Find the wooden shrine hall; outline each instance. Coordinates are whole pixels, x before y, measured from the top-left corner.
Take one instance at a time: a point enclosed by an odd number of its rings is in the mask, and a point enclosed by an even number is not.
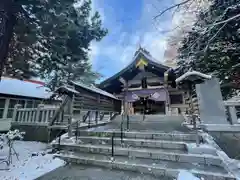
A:
[[[125,103],[125,107],[128,111],[129,114],[177,114],[181,111],[183,111],[188,107],[185,103],[184,97],[185,95],[183,91],[176,88],[175,79],[175,75],[170,67],[165,66],[151,56],[149,52],[142,48],[139,48],[136,52],[134,56],[133,61],[126,67],[116,74],[100,83],[99,88],[112,94],[119,98],[122,102],[122,112],[124,101]]]

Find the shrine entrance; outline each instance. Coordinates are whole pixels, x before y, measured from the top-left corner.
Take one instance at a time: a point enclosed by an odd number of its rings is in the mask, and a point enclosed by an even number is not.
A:
[[[141,97],[138,101],[133,102],[134,114],[165,114],[165,101],[155,101],[149,98],[150,97],[144,97],[146,98]]]

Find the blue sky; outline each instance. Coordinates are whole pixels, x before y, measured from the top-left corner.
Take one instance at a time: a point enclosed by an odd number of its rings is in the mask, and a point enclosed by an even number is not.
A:
[[[161,62],[163,62],[163,56],[168,35],[164,31],[172,28],[172,18],[171,14],[166,14],[157,21],[153,21],[154,16],[167,7],[174,3],[174,0],[93,0],[93,10],[97,10],[101,15],[103,22],[103,26],[107,28],[109,32],[107,36],[103,38],[103,40],[99,42],[94,42],[91,47],[92,51],[90,56],[94,69],[102,74],[104,79],[109,77],[118,72],[130,62],[132,61],[133,55],[140,45],[145,48],[157,59]]]

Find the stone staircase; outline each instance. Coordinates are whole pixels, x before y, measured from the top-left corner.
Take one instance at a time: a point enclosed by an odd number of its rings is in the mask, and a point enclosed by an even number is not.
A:
[[[215,154],[192,154],[188,152],[187,145],[195,142],[196,135],[191,133],[181,132],[168,133],[156,131],[133,130],[122,133],[117,129],[112,130],[95,131],[85,130],[81,130],[78,135],[79,135],[76,142],[75,137],[69,138],[73,141],[69,141],[62,140],[60,145],[61,153],[56,156],[70,162],[78,164],[98,166],[115,169],[133,171],[141,173],[154,175],[162,179],[173,179],[177,178],[178,174],[181,170],[186,170],[198,177],[204,178],[204,180],[234,180],[235,178],[224,168],[222,160]],[[53,147],[58,147],[58,143],[53,143]]]

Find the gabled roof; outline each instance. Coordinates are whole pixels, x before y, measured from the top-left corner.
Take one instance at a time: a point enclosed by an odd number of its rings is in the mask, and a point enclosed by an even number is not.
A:
[[[36,82],[35,81],[23,80],[15,79],[6,77],[2,77],[1,81],[0,82],[0,94],[11,95],[36,98],[45,99],[49,99],[52,94],[49,89],[43,86],[42,83]]]
[[[134,67],[135,67],[135,66],[137,62],[140,58],[138,57],[144,57],[144,60],[148,61],[149,64],[156,67],[165,70],[163,71],[167,71],[170,67],[166,66],[162,64],[157,60],[154,58],[149,54],[144,51],[144,49],[140,48],[139,49],[135,54],[132,61],[123,69],[122,70],[111,77],[107,79],[100,83],[99,87],[103,87],[104,85],[105,84],[121,76],[130,69]]]

